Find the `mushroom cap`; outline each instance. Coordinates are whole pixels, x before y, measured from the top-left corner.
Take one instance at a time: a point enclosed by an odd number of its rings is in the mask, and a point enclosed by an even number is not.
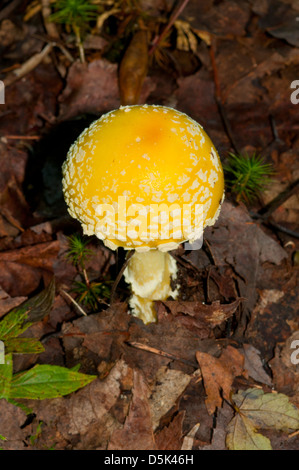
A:
[[[154,105],[134,105],[121,107],[104,115],[84,130],[70,149],[62,168],[63,174],[63,191],[70,215],[80,221],[85,234],[98,236],[111,250],[120,247],[141,251],[146,251],[153,248],[158,248],[162,251],[167,251],[175,248],[184,241],[192,242],[200,238],[205,227],[213,224],[218,216],[224,196],[224,181],[222,165],[214,145],[200,124],[196,122],[185,114],[169,107]]]

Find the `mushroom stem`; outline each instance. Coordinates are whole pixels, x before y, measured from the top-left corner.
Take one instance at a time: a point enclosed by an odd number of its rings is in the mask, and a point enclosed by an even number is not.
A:
[[[131,285],[132,295],[129,302],[133,315],[141,319],[145,324],[157,321],[157,316],[154,304],[154,301],[161,300],[165,300],[169,297],[177,298],[178,290],[173,291],[170,284],[176,277],[177,273],[177,267],[175,259],[167,252],[163,252],[155,249],[145,252],[135,252],[131,258],[125,271],[124,276],[127,283]]]

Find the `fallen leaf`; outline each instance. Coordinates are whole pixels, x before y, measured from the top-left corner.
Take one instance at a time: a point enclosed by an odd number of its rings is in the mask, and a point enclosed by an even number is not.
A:
[[[24,411],[20,408],[8,402],[4,399],[0,399],[0,417],[1,427],[0,434],[6,439],[3,441],[1,441],[0,448],[7,450],[14,450],[19,449],[23,450],[25,446],[24,441],[28,431],[25,429],[20,427],[25,423],[26,415]]]
[[[161,367],[158,371],[156,377],[156,382],[151,391],[151,397],[149,401],[152,417],[152,426],[154,431],[159,425],[160,419],[174,406],[177,400],[184,391],[191,380],[190,376],[178,370]]]
[[[67,78],[67,83],[65,88],[59,99],[60,103],[60,117],[64,120],[86,113],[97,115],[102,112],[118,108],[120,103],[119,98],[117,75],[117,65],[102,59],[97,59],[88,64],[84,64],[76,62],[69,67]],[[99,83],[99,76],[100,78],[100,86]]]
[[[184,438],[181,450],[192,450],[195,436],[200,426],[200,423],[196,423]]]
[[[227,445],[230,450],[271,450],[272,448],[270,440],[256,431],[261,430],[275,430],[287,432],[299,430],[299,410],[291,403],[286,395],[279,393],[265,393],[260,389],[248,389],[246,390],[239,390],[238,393],[232,396],[232,400],[236,410],[236,414],[228,426],[228,432],[226,440]]]
[[[12,297],[3,290],[0,285],[0,318],[8,312],[21,304],[28,298],[26,297]]]
[[[271,442],[268,438],[257,432],[250,419],[245,416],[239,414],[233,418],[227,429],[228,433],[226,439],[226,444],[229,450],[272,450]]]
[[[41,438],[38,442],[38,449],[50,448],[55,443],[55,449],[64,449],[69,447],[75,450],[106,449],[111,435],[115,429],[119,429],[121,425],[112,415],[112,410],[120,396],[122,388],[121,384],[132,371],[123,360],[118,360],[106,378],[101,380],[97,378],[86,387],[67,397],[59,398],[48,400],[29,402],[34,410],[38,421],[44,422],[44,427]]]
[[[283,260],[287,258],[287,253],[274,239],[266,234],[257,224],[253,222],[247,210],[240,206],[236,207],[229,202],[224,202],[219,217],[215,226],[206,228],[205,237],[209,241],[215,262],[219,266],[225,266],[230,265],[235,273],[239,294],[242,298],[247,299],[242,302],[242,310],[246,319],[246,315],[251,315],[253,309],[258,299],[257,290],[257,286],[260,264],[267,262],[279,265]],[[197,259],[199,255],[196,251],[192,251],[188,257],[193,264],[197,265]],[[242,323],[238,327],[242,329]],[[229,238],[230,242],[226,243]]]
[[[269,365],[271,368],[273,376],[273,380],[276,390],[285,393],[290,396],[298,396],[299,386],[299,374],[298,351],[299,331],[295,331],[284,343],[276,344],[274,357],[269,361]]]
[[[202,330],[207,329],[211,329],[222,323],[232,316],[236,311],[242,300],[243,299],[238,299],[228,304],[220,304],[220,301],[215,301],[210,304],[203,304],[202,302],[192,301],[165,301],[162,303],[168,307],[173,315],[177,316],[181,324],[192,329],[195,327]]]
[[[267,13],[260,18],[259,25],[264,29],[271,35],[277,38],[283,39],[291,44],[291,45],[299,47],[299,42],[298,19],[297,21],[298,13],[298,3],[296,9],[296,3],[295,1],[292,9],[292,6],[276,0],[269,3]]]
[[[227,345],[227,348],[222,351],[220,358],[216,358],[208,354],[197,351],[196,358],[199,364],[203,376],[204,386],[206,391],[207,397],[205,401],[208,412],[210,414],[214,413],[217,407],[221,407],[223,398],[229,400],[232,386],[235,377],[243,374],[244,366],[244,357],[237,349]]]
[[[109,442],[108,450],[154,450],[156,447],[153,434],[151,416],[151,411],[149,403],[149,389],[143,377],[142,373],[137,370],[134,370],[133,375],[133,387],[132,391],[133,395],[128,415],[125,421],[123,428],[114,431]]]
[[[55,241],[43,243],[25,247],[19,249],[6,251],[1,253],[0,270],[0,283],[5,290],[12,296],[25,295],[29,294],[38,288],[42,277],[46,278],[53,277],[53,264],[57,257],[59,250],[59,241]]]
[[[272,386],[272,381],[270,377],[266,372],[263,366],[262,361],[260,355],[260,351],[256,349],[256,348],[249,344],[243,344],[244,356],[245,360],[244,367],[247,371],[250,377],[259,382]]]
[[[212,437],[211,444],[205,446],[200,448],[200,450],[221,450],[225,449],[226,445],[226,441],[227,427],[228,423],[232,420],[234,413],[232,407],[228,403],[224,402],[222,408],[218,408],[217,410],[216,425],[213,431]]]
[[[157,450],[177,450],[181,448],[183,439],[183,433],[182,428],[185,415],[185,411],[182,411],[176,414],[168,426],[164,426],[161,431],[158,431],[155,435],[155,439]]]
[[[16,374],[12,377],[10,389],[9,398],[16,399],[35,399],[40,400],[48,398],[54,398],[63,396],[69,394],[74,391],[87,385],[97,377],[95,376],[83,374],[64,367],[52,365],[38,364],[27,371]]]

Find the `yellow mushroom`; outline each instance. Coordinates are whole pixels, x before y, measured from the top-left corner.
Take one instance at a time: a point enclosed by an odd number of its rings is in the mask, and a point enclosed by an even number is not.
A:
[[[222,165],[213,143],[200,125],[185,114],[171,108],[155,105],[136,105],[121,107],[104,115],[83,132],[71,147],[63,166],[63,191],[70,215],[81,222],[84,234],[97,236],[105,245],[113,250],[122,247],[127,250],[136,250],[124,273],[126,281],[131,285],[132,295],[130,302],[132,313],[148,323],[156,320],[156,314],[153,301],[177,297],[178,291],[171,288],[171,280],[176,278],[177,268],[175,260],[168,252],[176,248],[185,241],[192,243],[201,237],[205,226],[213,225],[219,214],[224,195],[224,182]]]

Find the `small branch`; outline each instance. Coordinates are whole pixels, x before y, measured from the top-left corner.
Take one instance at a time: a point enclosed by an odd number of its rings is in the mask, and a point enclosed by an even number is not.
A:
[[[78,48],[79,52],[80,58],[81,63],[85,63],[85,55],[83,46],[80,33],[80,29],[77,25],[73,24],[72,26],[75,34],[76,40],[76,44]]]
[[[138,342],[131,341],[127,341],[126,344],[135,348],[154,354],[165,357],[169,359],[178,361],[190,366],[196,369],[198,369],[198,364],[192,362],[178,357],[173,355],[174,354],[167,353],[159,349],[154,348]]]
[[[135,251],[136,250],[131,250],[126,259],[124,263],[117,276],[112,288],[111,293],[110,300],[110,304],[112,304],[114,302],[116,290],[118,285],[125,270],[129,262]]]
[[[40,140],[41,136],[34,136],[16,135],[5,135],[1,137],[1,141],[2,139],[15,140]]]
[[[215,88],[215,99],[218,109],[224,128],[232,146],[236,153],[240,154],[240,150],[234,138],[232,130],[228,119],[226,113],[223,103],[222,95],[221,90],[215,56],[216,43],[216,39],[211,36],[211,44],[209,48],[210,54],[211,63],[213,71],[214,80]]]
[[[44,25],[47,33],[50,37],[55,39],[59,39],[59,34],[55,23],[49,20],[50,14],[51,16],[51,11],[50,0],[41,0],[41,10],[43,18]]]
[[[51,51],[53,47],[53,43],[49,43],[43,48],[41,52],[35,54],[25,62],[17,69],[12,73],[12,75],[3,80],[5,86],[8,86],[12,84],[16,81],[24,76],[36,68]]]
[[[258,213],[260,218],[266,219],[279,207],[287,200],[292,196],[298,192],[299,188],[299,179],[298,179],[293,182],[283,191],[261,209],[260,209]]]
[[[171,16],[169,21],[164,29],[161,34],[156,36],[152,42],[152,46],[149,51],[149,56],[152,55],[157,47],[167,34],[168,32],[171,28],[178,17],[182,12],[186,6],[188,4],[189,0],[183,0],[176,10],[175,10]]]
[[[264,224],[268,225],[272,228],[276,230],[286,234],[294,238],[299,239],[299,233],[287,228],[275,223],[271,222],[267,220],[268,221],[263,221]]]
[[[60,292],[66,296],[76,307],[80,312],[81,313],[85,316],[87,316],[87,314],[82,308],[67,292],[62,289],[60,289]]]

